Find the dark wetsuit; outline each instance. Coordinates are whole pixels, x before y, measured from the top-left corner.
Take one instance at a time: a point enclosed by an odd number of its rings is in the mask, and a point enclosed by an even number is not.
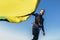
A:
[[[35,16],[35,23],[38,24],[39,24],[40,22],[41,26],[38,25],[39,28],[42,28],[43,33],[44,31],[44,24],[43,26],[44,18],[41,16],[43,15],[35,14],[31,14]],[[39,17],[37,20],[38,15]]]
[[[43,24],[44,20],[42,16],[42,15],[35,14],[31,14],[35,16],[35,24],[38,24],[38,27],[37,27],[33,25],[32,34],[33,32],[33,39],[31,40],[38,40],[39,35],[39,31],[41,27],[43,32],[44,32],[44,28]],[[41,26],[39,24],[40,22]]]

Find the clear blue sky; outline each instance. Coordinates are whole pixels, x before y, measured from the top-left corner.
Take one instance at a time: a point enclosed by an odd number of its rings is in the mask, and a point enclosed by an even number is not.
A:
[[[41,0],[38,7],[37,8],[35,13],[40,13],[38,12],[42,9],[45,9],[45,13],[43,17],[44,17],[45,21],[44,22],[44,26],[46,34],[45,36],[42,35],[42,31],[41,31],[39,36],[39,40],[60,40],[60,0]],[[27,21],[20,23],[13,23],[5,22],[1,21],[0,24],[0,40],[31,40],[32,38],[32,24],[30,24],[34,22],[34,16],[31,16]]]

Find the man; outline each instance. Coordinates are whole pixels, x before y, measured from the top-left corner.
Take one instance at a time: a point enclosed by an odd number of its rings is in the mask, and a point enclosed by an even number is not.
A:
[[[35,24],[34,22],[32,31],[33,37],[33,39],[31,40],[38,40],[39,34],[39,30],[42,29],[43,33],[43,35],[45,35],[44,26],[43,24],[44,20],[42,16],[43,16],[45,11],[42,9],[41,11],[40,9],[40,14],[31,14],[35,16]]]
[[[34,15],[35,17],[35,24],[34,22],[32,30],[33,38],[32,40],[38,40],[39,34],[40,29],[42,29],[43,33],[44,36],[45,34],[44,28],[43,21],[44,23],[44,18],[41,16],[43,16],[45,11],[42,9],[41,9],[39,14],[35,13],[37,14],[29,14],[24,16]],[[22,17],[24,17],[23,15]]]

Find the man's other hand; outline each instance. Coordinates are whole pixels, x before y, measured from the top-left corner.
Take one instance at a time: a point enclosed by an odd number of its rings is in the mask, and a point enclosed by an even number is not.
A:
[[[43,36],[45,36],[45,32],[43,32]]]

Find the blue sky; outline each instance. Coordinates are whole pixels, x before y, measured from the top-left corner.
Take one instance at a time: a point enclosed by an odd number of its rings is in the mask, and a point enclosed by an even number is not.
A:
[[[44,26],[46,34],[44,37],[42,34],[42,30],[40,31],[39,40],[60,40],[60,26],[59,28],[60,24],[60,0],[41,0],[38,7],[37,8],[35,13],[39,13],[40,10],[43,9],[45,10],[45,13],[43,17],[44,17],[45,21],[44,22]],[[1,21],[0,22],[0,40],[31,40],[33,36],[32,35],[32,24],[30,24],[34,22],[34,16],[31,16],[27,21],[20,23],[12,23]]]

